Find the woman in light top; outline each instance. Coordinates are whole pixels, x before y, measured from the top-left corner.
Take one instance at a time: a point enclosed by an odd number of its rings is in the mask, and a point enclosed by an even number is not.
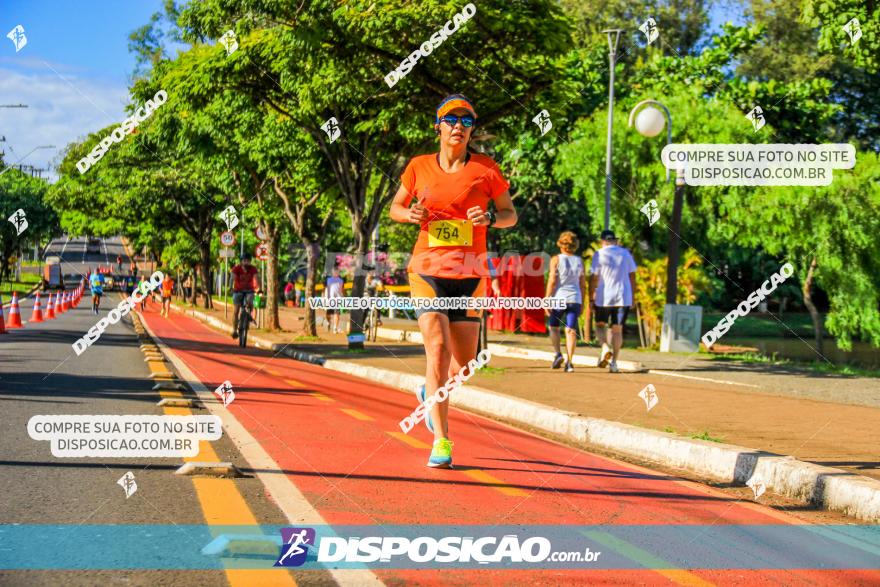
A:
[[[586,283],[583,259],[576,254],[579,244],[577,236],[572,231],[566,231],[560,234],[557,243],[561,253],[550,260],[549,277],[545,297],[563,299],[566,303],[565,309],[545,310],[549,316],[549,324],[552,344],[556,353],[552,365],[552,369],[557,369],[565,362],[565,372],[573,372],[572,359],[575,351],[578,328],[578,320],[584,309],[583,301],[586,295]],[[567,359],[564,359],[560,347],[560,326],[563,322],[565,326]]]

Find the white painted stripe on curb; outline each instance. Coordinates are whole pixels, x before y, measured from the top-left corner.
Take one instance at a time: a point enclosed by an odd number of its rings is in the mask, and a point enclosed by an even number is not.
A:
[[[745,447],[686,438],[671,434],[616,422],[582,416],[519,398],[514,398],[473,386],[463,385],[450,394],[451,404],[457,408],[474,410],[537,428],[582,443],[590,444],[621,454],[689,471],[723,482],[743,485],[752,477],[762,480],[768,489],[803,501],[811,501],[831,510],[872,522],[880,522],[880,482],[836,469],[799,461],[790,456],[777,455]],[[409,393],[424,382],[424,377],[340,360],[326,360],[325,367],[376,382]]]
[[[761,386],[730,381],[685,375],[667,371],[660,370],[648,369],[647,373],[695,380],[732,385],[736,385],[754,388],[760,388]]]
[[[489,343],[488,347],[493,355],[530,360],[552,362],[556,353],[534,349],[512,346],[496,343]],[[377,331],[377,337],[398,342],[424,343],[420,332],[379,327]],[[572,365],[588,367],[598,367],[599,357],[575,354],[572,358]],[[645,370],[642,364],[636,361],[618,360],[618,365],[622,372],[641,372]]]
[[[269,492],[273,500],[291,524],[297,526],[329,525],[284,473],[279,466],[237,419],[234,415],[219,403],[213,392],[203,385],[187,366],[151,329],[145,320],[140,319],[146,330],[176,368],[179,374],[190,386],[208,410],[222,420],[223,429]],[[327,569],[340,586],[385,585],[375,574],[366,569],[341,570]]]

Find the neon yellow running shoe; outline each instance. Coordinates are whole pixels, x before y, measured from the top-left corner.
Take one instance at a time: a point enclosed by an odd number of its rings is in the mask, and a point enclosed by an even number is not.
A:
[[[452,468],[452,447],[454,443],[447,439],[443,438],[434,441],[432,452],[427,465],[428,467],[437,468]]]

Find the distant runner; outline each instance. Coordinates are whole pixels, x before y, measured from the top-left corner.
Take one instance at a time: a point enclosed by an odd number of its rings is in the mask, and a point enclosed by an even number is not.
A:
[[[90,275],[89,280],[93,305],[93,311],[96,316],[99,312],[100,301],[103,294],[103,287],[105,283],[105,279],[103,274],[95,272]]]
[[[402,183],[391,205],[390,217],[397,222],[420,224],[420,230],[408,269],[412,297],[483,297],[488,276],[486,239],[488,227],[509,228],[517,223],[517,215],[509,194],[509,184],[492,158],[466,150],[477,120],[475,109],[469,99],[459,93],[444,99],[437,108],[434,123],[440,144],[439,152],[411,158],[401,178]],[[416,391],[420,404],[476,356],[480,323],[480,311],[461,309],[435,310],[419,309],[417,314],[427,359],[426,386]],[[431,409],[424,422],[434,436],[433,448],[427,466],[452,468],[452,443],[448,437],[448,401],[438,401]],[[489,202],[494,202],[495,212],[489,210]]]
[[[174,287],[174,281],[170,276],[166,274],[161,284],[162,306],[161,314],[167,318],[170,308]]]
[[[577,237],[572,231],[564,231],[558,238],[557,245],[560,249],[561,253],[550,260],[549,277],[545,297],[563,299],[566,303],[566,309],[545,310],[550,319],[549,323],[552,344],[556,353],[552,365],[552,369],[558,369],[565,360],[565,372],[573,372],[572,358],[575,352],[579,322],[582,311],[584,298],[586,294],[586,283],[583,259],[576,254],[580,243]],[[560,349],[560,324],[565,325],[567,359],[564,359]]]
[[[597,338],[603,343],[598,366],[604,368],[610,363],[609,371],[613,373],[619,372],[617,361],[623,338],[623,329],[629,309],[633,306],[633,297],[636,285],[635,279],[636,265],[631,253],[625,248],[618,246],[614,231],[606,230],[600,236],[602,247],[593,255],[591,267],[590,288],[590,299],[595,309]],[[606,328],[609,321],[611,325],[610,333]]]
[[[145,311],[147,303],[152,297],[152,291],[147,281],[146,275],[140,279],[137,288],[137,290],[141,296],[141,300],[140,305],[142,311]]]

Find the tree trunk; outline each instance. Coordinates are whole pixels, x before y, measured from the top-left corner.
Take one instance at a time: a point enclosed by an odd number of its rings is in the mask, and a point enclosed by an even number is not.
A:
[[[819,355],[823,355],[823,336],[821,319],[811,297],[811,291],[814,278],[814,272],[817,265],[817,258],[813,256],[808,272],[803,284],[802,290],[804,302],[810,314],[813,323],[816,346]]]
[[[359,298],[363,296],[365,289],[366,274],[363,268],[366,258],[367,249],[369,241],[366,237],[362,235],[355,254],[355,269],[351,294],[352,297]],[[363,309],[356,309],[351,312],[349,330],[348,335],[363,334],[363,324],[367,312]],[[348,349],[364,349],[363,342],[348,342]]]
[[[191,267],[190,292],[190,297],[189,301],[190,305],[195,306],[197,305],[197,285],[198,281],[197,276],[198,274],[196,266]]]
[[[211,269],[210,242],[202,242],[200,245],[200,268],[202,276],[202,283],[204,284],[205,294],[204,309],[213,309],[213,302],[212,298],[213,290],[213,284],[211,278]]]
[[[305,242],[307,261],[307,268],[305,290],[306,288],[306,331],[309,336],[317,336],[317,329],[314,309],[308,301],[315,296],[316,277],[319,248],[316,243]]]
[[[279,238],[279,230],[272,224],[264,223],[268,239],[266,242],[269,246],[270,256],[266,266],[266,298],[267,302],[266,311],[266,323],[264,328],[270,331],[280,330],[278,290],[279,292],[278,279],[278,260]]]

